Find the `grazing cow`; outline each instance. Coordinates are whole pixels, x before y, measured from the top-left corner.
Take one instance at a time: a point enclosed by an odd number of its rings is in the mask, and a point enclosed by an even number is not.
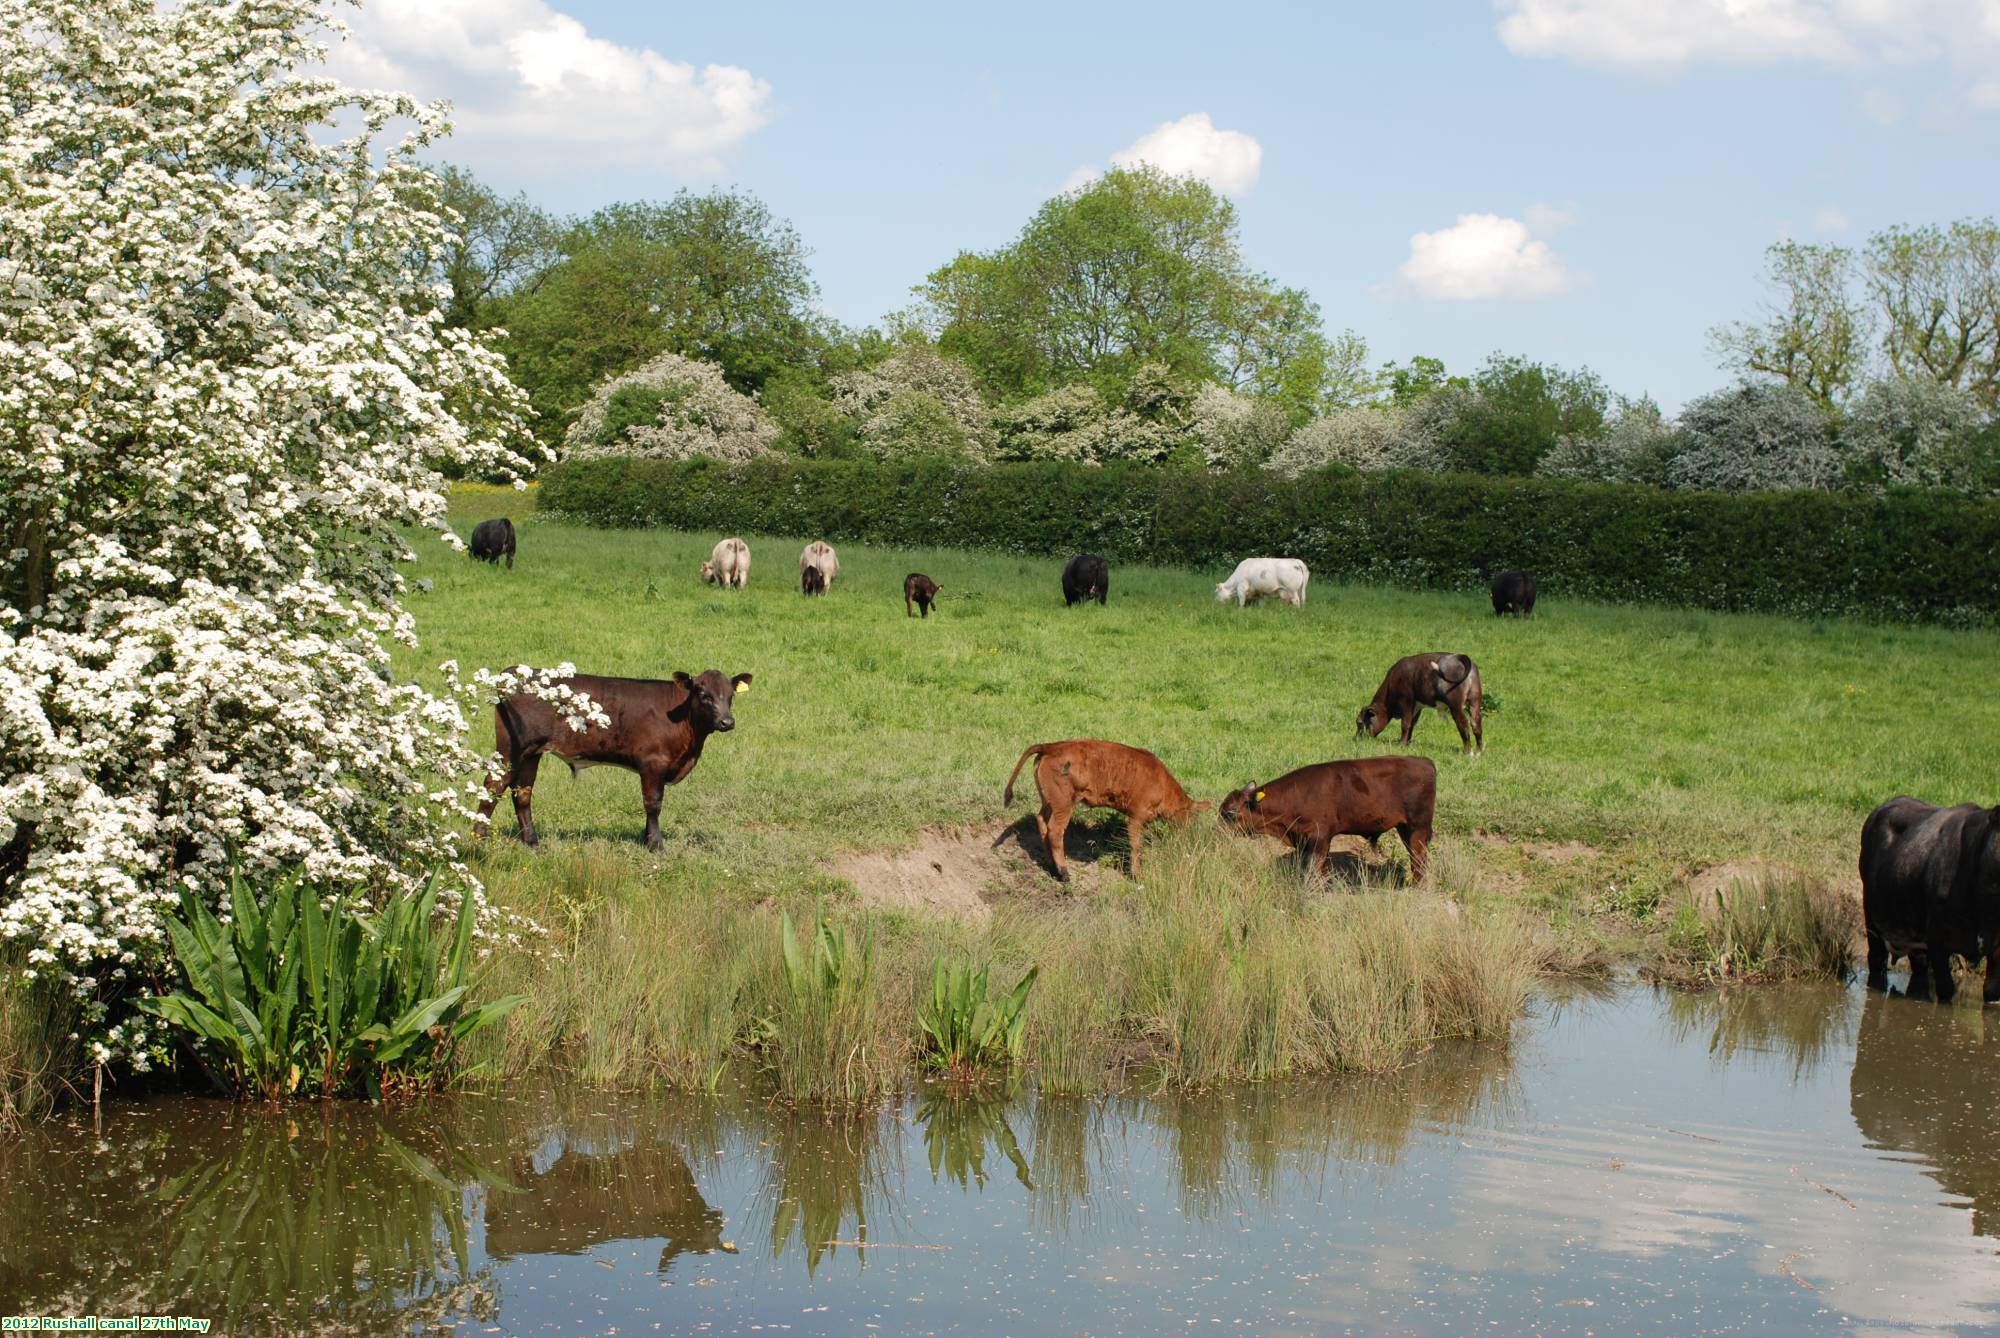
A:
[[[510,519],[504,517],[483,521],[476,525],[471,535],[470,552],[474,559],[498,564],[503,555],[507,568],[511,571],[516,551],[516,535]]]
[[[1011,804],[1015,778],[1031,756],[1038,759],[1033,775],[1043,803],[1035,821],[1055,878],[1067,883],[1069,876],[1063,857],[1064,836],[1073,810],[1078,805],[1111,808],[1125,815],[1131,852],[1131,877],[1139,879],[1143,830],[1147,823],[1162,816],[1180,825],[1211,803],[1192,801],[1165,766],[1150,752],[1114,742],[1087,739],[1035,744],[1021,754],[1003,792],[1003,804]]]
[[[1389,670],[1370,704],[1359,712],[1356,722],[1356,738],[1378,736],[1392,718],[1402,720],[1400,744],[1409,745],[1418,716],[1424,706],[1450,710],[1466,752],[1483,751],[1483,692],[1479,671],[1468,655],[1435,652],[1404,657]]]
[[[1435,806],[1436,766],[1429,758],[1379,757],[1308,765],[1262,785],[1248,784],[1223,799],[1220,821],[1250,833],[1277,836],[1331,875],[1331,839],[1336,836],[1362,836],[1374,844],[1386,831],[1396,830],[1408,851],[1413,882],[1425,877]]]
[[[541,758],[553,753],[575,771],[591,765],[613,765],[639,774],[646,819],[644,840],[648,850],[660,850],[659,812],[664,785],[679,783],[695,768],[708,735],[733,730],[733,696],[749,691],[753,676],[745,672],[728,678],[716,669],[694,676],[677,671],[669,681],[577,675],[557,682],[586,696],[609,717],[609,724],[572,729],[557,709],[536,696],[521,692],[502,701],[495,708],[496,744],[502,770],[488,781],[489,797],[481,804],[476,832],[483,837],[501,793],[512,791],[521,840],[532,847],[538,840],[531,813],[531,796]]]
[[[1492,606],[1496,615],[1512,613],[1524,617],[1532,613],[1537,593],[1536,581],[1532,574],[1524,571],[1506,571],[1493,579],[1490,590]]]
[[[906,605],[906,617],[911,616],[913,604],[921,609],[923,617],[927,619],[932,606],[941,587],[924,573],[911,573],[905,577],[904,594]]]
[[[801,571],[801,593],[807,596],[824,595],[827,590],[826,578],[822,570],[815,566],[808,566]]]
[[[1954,954],[1986,963],[1983,998],[1986,1003],[2000,1001],[2000,810],[1969,803],[1945,809],[1903,795],[1876,808],[1863,826],[1860,863],[1869,988],[1886,990],[1889,960],[1907,953],[1911,964],[1908,993],[1950,1003],[1956,991],[1951,960]]]
[[[741,538],[731,537],[720,540],[714,547],[710,559],[701,565],[700,574],[704,582],[740,589],[746,586],[751,564],[751,554],[747,545]]]
[[[802,588],[805,593],[827,593],[839,574],[839,562],[835,549],[822,541],[815,540],[803,549],[799,560]],[[819,576],[817,591],[806,586],[806,574],[808,569],[817,569]]]
[[[1303,605],[1309,570],[1303,561],[1292,558],[1251,558],[1240,561],[1229,578],[1215,587],[1217,601],[1226,602],[1233,597],[1240,607],[1252,600],[1274,595],[1296,608]]]
[[[1108,601],[1108,564],[1103,557],[1092,554],[1080,554],[1071,558],[1062,571],[1061,581],[1066,607],[1094,598],[1102,605]]]

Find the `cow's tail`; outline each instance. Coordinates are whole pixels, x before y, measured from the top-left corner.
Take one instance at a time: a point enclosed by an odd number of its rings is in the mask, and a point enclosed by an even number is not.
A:
[[[1011,805],[1014,783],[1022,767],[1030,757],[1037,757],[1052,745],[1046,743],[1038,743],[1031,746],[1023,752],[1010,775],[1003,793],[1003,805]]]

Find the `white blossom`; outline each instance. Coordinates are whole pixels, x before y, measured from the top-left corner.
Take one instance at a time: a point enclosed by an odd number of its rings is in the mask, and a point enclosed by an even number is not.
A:
[[[314,0],[0,0],[0,413],[0,866],[0,938],[22,945],[29,968],[84,996],[92,1050],[143,1064],[157,1042],[138,1018],[110,1017],[95,995],[100,974],[159,962],[162,912],[185,887],[214,897],[232,852],[250,870],[300,867],[316,885],[380,892],[442,866],[454,893],[478,895],[454,848],[455,779],[477,771],[458,704],[393,679],[388,645],[415,640],[397,565],[411,557],[399,527],[446,528],[442,464],[509,476],[528,467],[523,401],[486,337],[444,327],[430,274],[450,235],[417,154],[445,128],[443,109],[299,74],[321,56],[312,36],[328,17]]]
[[[666,352],[628,373],[606,379],[578,412],[565,437],[565,455],[572,458],[606,455],[674,459],[702,456],[741,462],[769,453],[780,431],[755,399],[729,386],[718,366]]]

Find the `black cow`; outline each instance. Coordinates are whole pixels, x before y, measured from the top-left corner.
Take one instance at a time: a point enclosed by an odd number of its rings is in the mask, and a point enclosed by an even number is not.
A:
[[[1072,606],[1079,601],[1094,598],[1102,605],[1108,601],[1108,564],[1103,557],[1092,554],[1080,554],[1071,558],[1063,569],[1061,579],[1066,606]]]
[[[1983,1001],[2000,1002],[2000,810],[1968,803],[1945,809],[1903,795],[1880,806],[1868,817],[1862,832],[1860,867],[1870,989],[1886,990],[1889,961],[1907,953],[1911,962],[1909,993],[1920,998],[1933,992],[1939,1002],[1949,1002],[1956,992],[1951,959],[1954,954],[1986,963]]]
[[[511,571],[516,550],[516,535],[510,519],[504,517],[483,521],[476,525],[472,533],[470,551],[472,558],[497,564],[504,554],[507,567]]]
[[[1506,571],[1495,577],[1491,584],[1491,600],[1495,615],[1514,614],[1526,616],[1532,613],[1537,593],[1536,581],[1532,574],[1524,571]]]
[[[650,851],[661,848],[659,812],[664,786],[682,781],[697,764],[708,735],[733,730],[733,695],[748,691],[754,677],[746,672],[727,678],[717,669],[696,676],[677,672],[670,681],[577,675],[557,682],[583,694],[610,718],[608,727],[586,723],[582,730],[573,730],[559,711],[535,695],[520,693],[499,702],[495,709],[496,744],[502,768],[488,780],[489,797],[481,805],[475,831],[483,837],[500,794],[512,790],[521,839],[531,847],[537,843],[530,801],[541,757],[551,753],[570,765],[573,772],[588,765],[613,765],[639,774],[646,817],[645,844]]]
[[[823,595],[827,594],[827,583],[825,575],[821,568],[809,565],[802,568],[801,575],[801,593],[807,596]]]

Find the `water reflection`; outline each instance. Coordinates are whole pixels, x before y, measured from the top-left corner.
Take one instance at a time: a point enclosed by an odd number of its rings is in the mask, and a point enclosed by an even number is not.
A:
[[[185,1099],[112,1107],[100,1137],[81,1121],[0,1144],[0,1313],[206,1313],[237,1331],[388,1333],[451,1324],[506,1332],[792,1325],[795,1331],[961,1327],[1149,1332],[1218,1320],[1269,1328],[1701,1329],[1732,1323],[1779,1329],[1990,1326],[2000,1319],[2000,1017],[1834,988],[1786,988],[1697,995],[1631,990],[1543,1006],[1511,1045],[1442,1045],[1404,1071],[1376,1078],[1085,1100],[928,1087],[882,1109],[833,1115],[791,1109],[751,1090],[706,1097],[518,1090],[381,1110],[349,1106],[277,1114]]]
[[[1871,1148],[1909,1154],[1949,1197],[1948,1202],[1969,1206],[1973,1233],[2000,1238],[2000,1088],[1994,1083],[2000,1064],[2000,1019],[1980,1010],[1936,1006],[1925,1001],[1869,994],[1862,1006],[1849,1089],[1852,1120]]]

